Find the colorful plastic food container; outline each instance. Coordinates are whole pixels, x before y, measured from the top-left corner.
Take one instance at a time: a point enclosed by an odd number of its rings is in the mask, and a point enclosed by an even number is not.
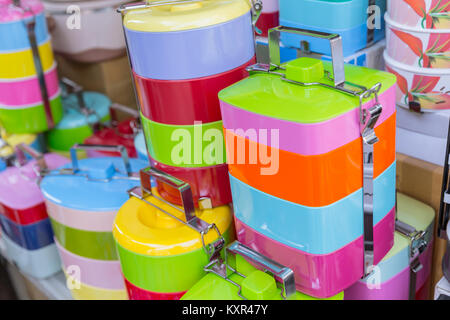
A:
[[[72,146],[78,143],[83,143],[85,139],[93,135],[99,126],[109,123],[110,119],[110,109],[111,101],[107,96],[96,92],[82,91],[81,87],[73,86],[74,92],[62,97],[63,103],[64,115],[61,121],[51,130],[45,134],[48,147],[51,151],[70,157],[70,150]]]
[[[135,137],[140,129],[139,116],[139,112],[130,108],[113,102],[110,106],[111,119],[110,124],[105,126],[83,141],[85,144],[94,145],[122,145],[127,149],[128,155],[132,158],[138,157],[135,146]],[[90,151],[88,154],[89,157],[102,156],[117,156],[121,154],[99,151],[101,152]],[[132,116],[122,121],[117,120],[117,111],[121,111]]]
[[[392,20],[404,25],[415,28],[430,29],[450,29],[450,0],[424,0],[420,1],[408,0],[400,0],[398,1],[388,1],[388,13]]]
[[[60,262],[53,239],[53,234],[42,194],[38,186],[40,175],[44,174],[46,170],[55,168],[67,163],[67,159],[55,154],[42,155],[22,143],[16,150],[16,160],[19,166],[9,167],[0,173],[0,223],[4,240],[9,258],[16,263],[21,270],[28,274],[38,278],[45,278],[60,270]],[[26,160],[24,152],[34,156],[33,160]]]
[[[136,186],[139,182],[136,173],[147,164],[139,159],[129,159],[123,146],[100,146],[76,145],[71,149],[72,163],[61,167],[45,176],[41,183],[41,189],[44,195],[55,238],[68,280],[72,280],[82,288],[72,291],[74,298],[108,299],[113,297],[126,299],[126,294],[112,232],[113,222],[118,210],[127,199],[127,190]],[[92,158],[78,160],[76,154],[77,149],[89,150],[96,149],[113,152],[119,151],[123,157],[114,157]]]
[[[402,194],[397,194],[397,226],[394,241],[394,246],[378,265],[372,274],[345,290],[345,300],[401,300],[416,299],[427,300],[430,287],[430,280],[433,246],[434,221],[435,213],[432,208],[416,200]]]
[[[73,1],[44,0],[45,9],[54,25],[51,31],[53,39],[52,43],[56,52],[67,57],[72,60],[87,63],[93,63],[115,58],[124,55],[126,51],[122,32],[120,16],[116,12],[117,7],[128,1],[124,0],[85,0],[75,2],[77,7],[72,7]],[[68,20],[68,13],[74,15],[79,13],[79,19]]]
[[[397,105],[419,112],[437,112],[450,109],[450,94],[446,88],[450,82],[450,69],[437,69],[412,67],[391,59],[385,50],[384,57],[386,64],[386,70],[396,75],[398,84],[396,94]]]
[[[372,1],[366,0],[348,0],[336,1],[332,0],[328,1],[324,0],[280,0],[280,25],[284,26],[317,31],[328,33],[336,33],[342,36],[344,55],[350,55],[368,46],[372,43],[384,38],[384,23],[383,16],[386,9],[386,0],[378,0],[374,2],[375,7],[371,5]],[[283,36],[282,41],[286,46],[301,48],[301,41],[307,41],[309,49],[314,52],[329,54],[329,48],[322,42],[317,39],[311,39],[296,35],[288,34]],[[369,25],[374,28],[368,28]]]
[[[155,166],[166,166],[172,175],[189,183],[193,189],[194,199],[196,204],[205,196],[215,206],[221,206],[232,202],[228,186],[229,182],[222,182],[228,179],[224,173],[226,168],[220,107],[217,95],[220,90],[242,79],[248,75],[246,68],[255,62],[255,54],[252,23],[257,19],[256,9],[252,11],[252,2],[245,0],[233,0],[199,1],[178,1],[163,3],[151,1],[123,6],[118,10],[122,12],[124,29],[141,112],[142,124],[149,156],[155,161]],[[162,197],[168,195],[158,183],[158,187]],[[174,201],[172,195],[169,200],[181,205],[181,198]],[[217,172],[221,172],[220,179],[212,178],[218,176]]]
[[[271,57],[271,66],[258,64],[250,68],[251,76],[219,92],[221,103],[237,235],[239,241],[266,256],[294,270],[298,290],[314,297],[331,297],[346,288],[363,276],[371,263],[363,255],[371,250],[363,245],[373,231],[373,263],[379,262],[393,245],[395,206],[395,77],[389,73],[353,66],[344,66],[342,60],[336,58],[331,64],[310,58],[300,58],[280,66],[279,54]],[[334,57],[341,57],[340,36],[279,27],[269,31],[270,43],[277,43],[281,32],[291,32],[312,37],[322,37],[330,41]],[[279,52],[278,48],[271,48],[271,53]],[[363,147],[365,153],[373,156],[363,158]],[[363,177],[363,170],[372,173]]]
[[[450,73],[450,29],[432,29],[412,28],[399,24],[393,20],[386,13],[385,18],[387,26],[386,33],[387,47],[386,51],[390,58],[396,61],[412,67],[422,68],[447,69],[447,73]]]
[[[295,279],[293,271],[266,257],[236,241],[226,247],[225,261],[217,260],[205,267],[208,273],[183,296],[181,300],[314,300],[316,299],[296,291],[295,286]],[[329,300],[342,300],[344,296],[342,292],[332,297]],[[254,265],[263,270],[263,272],[255,268]]]
[[[234,239],[234,229],[232,221],[232,213],[229,205],[213,208],[195,209],[191,190],[188,184],[154,168],[149,167],[141,171],[141,187],[137,187],[129,191],[130,198],[120,209],[115,219],[113,233],[129,297],[133,300],[177,300],[199,280],[205,275],[203,268],[210,260],[216,256],[224,244]],[[179,191],[183,200],[183,208],[178,207],[160,198],[155,187],[151,185],[151,176]]]
[[[53,55],[49,35],[47,29],[42,3],[36,0],[24,0],[17,3],[10,0],[0,3],[0,35],[2,39],[0,46],[0,97],[0,121],[8,133],[39,133],[53,127],[62,118],[62,109],[57,82],[56,66]]]

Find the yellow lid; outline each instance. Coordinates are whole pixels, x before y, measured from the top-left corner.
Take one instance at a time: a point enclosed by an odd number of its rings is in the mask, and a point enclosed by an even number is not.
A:
[[[137,198],[132,197],[120,208],[115,219],[113,230],[113,234],[116,241],[123,247],[129,250],[140,254],[154,256],[163,256],[180,254],[190,252],[202,248],[202,241],[199,233],[159,210]],[[200,210],[196,208],[196,216],[209,223],[215,223],[222,234],[227,230],[232,222],[232,214],[229,206],[222,206],[212,209]],[[152,196],[146,198],[147,201],[170,213],[175,216],[184,220],[184,214]],[[216,240],[219,236],[214,230],[210,230],[205,237],[205,241],[207,244]],[[151,191],[159,197],[155,187]]]
[[[397,197],[397,219],[412,226],[419,231],[424,231],[434,222],[435,216],[435,212],[433,208],[419,201],[398,192]],[[393,256],[394,256],[409,245],[409,240],[398,232],[395,232],[394,239],[394,246],[382,260],[386,260]]]
[[[126,12],[124,19],[124,25],[129,29],[137,31],[158,32],[165,32],[187,30],[205,27],[222,23],[229,21],[241,16],[246,13],[251,9],[251,0],[206,0],[190,3],[159,6],[143,9],[136,9]],[[149,3],[161,0],[150,0]]]
[[[0,128],[0,137],[8,144],[5,146],[0,148],[0,157],[7,157],[14,153],[14,147],[22,143],[29,145],[33,143],[36,139],[36,135],[30,134],[7,134],[4,129]]]

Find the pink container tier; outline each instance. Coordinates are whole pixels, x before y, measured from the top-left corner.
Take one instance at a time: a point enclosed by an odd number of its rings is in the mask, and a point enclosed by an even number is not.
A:
[[[17,223],[22,225],[40,221],[48,217],[44,206],[44,198],[37,184],[36,166],[37,168],[36,160],[32,160],[21,167],[10,167],[0,174],[0,213]],[[49,170],[54,169],[68,163],[68,159],[56,154],[46,154],[44,158]]]
[[[270,255],[272,259],[288,267],[294,271],[297,290],[309,295],[315,296],[326,297],[331,296],[343,288],[348,288],[363,276],[363,236],[333,253],[321,255],[313,255],[288,246],[271,239],[260,233],[250,228],[235,218],[236,230],[238,241],[242,242],[253,249],[264,255]],[[374,264],[379,263],[393,245],[394,222],[395,212],[394,207],[389,214],[376,225],[374,227],[374,240],[377,244],[374,248]]]
[[[0,80],[0,106],[11,108],[18,107],[22,108],[29,105],[38,105],[42,100],[39,83],[37,76],[28,78],[24,78],[12,81]],[[58,75],[57,74],[56,63],[52,68],[45,73],[45,79],[49,96],[50,97],[54,97],[59,91]]]

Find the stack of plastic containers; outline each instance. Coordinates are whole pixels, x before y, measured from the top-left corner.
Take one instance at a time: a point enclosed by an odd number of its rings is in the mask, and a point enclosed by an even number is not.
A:
[[[332,64],[309,58],[301,58],[280,66],[279,48],[271,48],[271,67],[264,65],[251,66],[251,76],[219,92],[226,141],[237,236],[239,241],[260,253],[294,270],[298,291],[317,297],[330,297],[350,286],[370,271],[370,266],[379,262],[392,247],[394,234],[396,169],[395,163],[395,77],[390,73],[352,66],[343,66],[340,36],[279,27],[270,31],[269,42],[276,45],[282,31],[294,32],[298,35],[321,38],[330,42],[334,60]],[[372,243],[373,247],[362,245]]]
[[[430,280],[433,246],[433,240],[435,212],[432,208],[420,202],[402,194],[397,195],[397,216],[396,231],[394,239],[394,246],[380,263],[372,274],[359,281],[345,291],[345,300],[401,300],[416,299],[427,300],[430,288]]]
[[[149,167],[141,171],[141,186],[129,191],[130,199],[120,209],[115,220],[113,232],[129,297],[133,300],[177,300],[198,281],[206,274],[203,269],[211,259],[215,259],[224,245],[234,238],[234,229],[231,210],[229,206],[225,205],[213,208],[203,208],[195,209],[191,189],[188,184],[154,168]],[[152,187],[151,176],[171,187],[178,192],[183,200],[183,206],[179,207],[161,199],[155,187]]]
[[[385,17],[387,28],[387,45],[385,56],[387,70],[397,75],[399,85],[397,97],[397,105],[423,112],[450,109],[450,95],[447,88],[450,81],[450,26],[449,22],[450,16],[450,1],[446,0],[440,1],[429,0],[416,2],[402,0],[389,2],[388,12]]]
[[[195,203],[202,199],[209,199],[213,207],[230,203],[231,199],[223,139],[222,124],[217,93],[222,89],[248,75],[245,68],[254,62],[254,47],[251,6],[248,0],[232,0],[202,1],[179,1],[167,4],[161,3],[130,6],[123,11],[123,21],[130,59],[141,109],[142,125],[148,148],[151,164],[155,167],[187,182],[191,185]],[[180,198],[171,190],[158,183],[158,190],[162,197],[173,203],[181,204]]]
[[[450,81],[450,20],[450,1],[446,0],[438,1],[411,1],[401,0],[388,2],[388,11],[385,16],[387,46],[384,56],[387,70],[395,74],[398,80],[397,99],[397,105],[403,109],[398,113],[397,151],[407,155],[440,165],[444,166],[445,150],[450,111],[450,95],[448,89]],[[416,148],[419,143],[422,147]]]
[[[284,26],[311,30],[329,33],[336,33],[342,36],[344,56],[351,55],[367,47],[373,43],[384,38],[384,26],[383,15],[386,10],[386,0],[280,0],[280,25]],[[282,39],[284,45],[291,47],[308,49],[314,52],[325,54],[329,53],[329,49],[322,42],[317,39],[310,39],[297,35],[285,35]]]
[[[16,151],[18,167],[14,166],[9,167],[0,173],[0,223],[2,231],[2,238],[6,246],[8,258],[17,264],[20,270],[34,277],[43,278],[50,276],[60,270],[60,262],[53,238],[53,234],[42,194],[38,186],[40,174],[44,174],[46,170],[58,167],[68,162],[68,160],[56,154],[41,155],[23,144],[18,146]],[[32,155],[35,159],[27,161],[23,151]]]
[[[18,2],[18,7],[10,1],[4,1],[0,3],[0,63],[0,123],[8,133],[37,133],[42,132],[54,126],[62,117],[62,110],[56,68],[42,5],[39,0],[23,0]]]
[[[84,92],[80,86],[67,79],[62,79],[66,88],[62,98],[64,113],[62,120],[51,130],[45,134],[48,147],[52,152],[58,153],[66,157],[70,157],[70,148],[77,143],[83,143],[85,139],[93,135],[97,128],[110,121],[110,109],[111,102],[109,98],[102,94],[95,92]],[[86,157],[85,153],[82,158]]]
[[[135,174],[147,164],[139,159],[128,159],[124,146],[99,146],[77,145],[72,148],[72,163],[49,172],[43,179],[40,186],[43,193],[55,236],[55,241],[63,263],[63,269],[70,283],[72,296],[76,299],[128,299],[123,280],[112,233],[113,222],[118,210],[127,199],[126,191],[138,185],[139,181]],[[120,151],[122,158],[118,157],[91,158],[78,160],[76,154],[77,149],[91,150]]]

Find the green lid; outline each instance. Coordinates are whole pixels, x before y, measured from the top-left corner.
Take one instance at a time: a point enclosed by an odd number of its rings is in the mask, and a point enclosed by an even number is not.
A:
[[[239,108],[269,117],[303,123],[313,123],[322,122],[334,118],[351,110],[359,107],[359,98],[339,91],[335,89],[318,85],[306,86],[283,81],[280,75],[266,72],[257,72],[223,90],[219,94],[220,100]],[[333,87],[333,83],[322,70],[332,73],[332,63],[310,58],[299,58],[282,65],[286,70],[278,69],[277,73],[286,74],[287,79],[299,82],[319,82]],[[382,71],[351,65],[345,65],[346,81],[367,88],[371,88],[377,83],[381,83],[381,94],[396,84],[396,77],[392,74]]]
[[[398,192],[397,197],[397,219],[413,227],[419,231],[424,231],[431,228],[427,238],[431,238],[433,231],[432,227],[435,217],[435,212],[433,208],[419,201]],[[405,248],[409,246],[410,241],[398,232],[395,232],[394,245],[388,253],[383,259],[383,261],[387,260],[396,255]]]
[[[242,290],[241,295],[250,300],[282,300],[281,293],[281,289],[277,287],[275,279],[268,274],[258,270],[251,265],[242,256],[236,255],[236,266],[239,273],[243,274],[245,278],[235,273],[229,277],[230,280],[241,286]],[[244,300],[238,295],[239,289],[237,286],[221,277],[212,273],[209,273],[193,286],[180,300]],[[295,300],[317,300],[319,299],[298,292],[290,299]],[[336,295],[325,300],[343,300],[343,292]]]

